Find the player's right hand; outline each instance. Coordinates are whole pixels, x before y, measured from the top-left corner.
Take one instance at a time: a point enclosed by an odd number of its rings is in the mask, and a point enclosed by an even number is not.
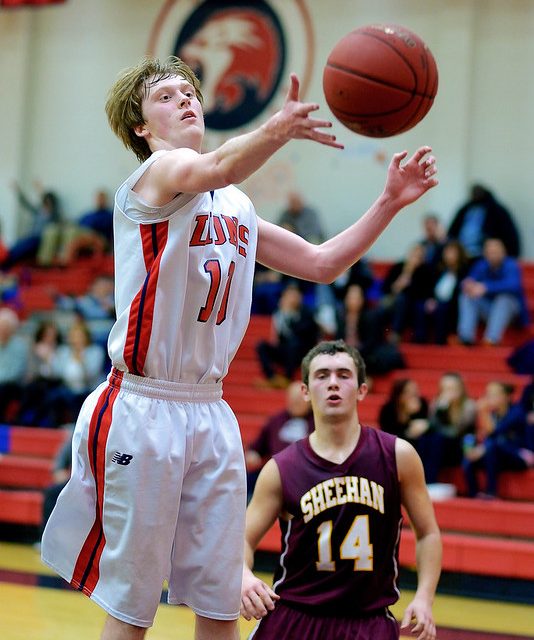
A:
[[[293,72],[290,77],[290,85],[283,108],[272,116],[264,125],[273,136],[286,142],[292,139],[307,139],[321,144],[343,150],[344,145],[336,141],[335,135],[329,134],[324,130],[332,127],[332,123],[328,120],[311,118],[310,114],[318,110],[320,105],[316,103],[305,103],[300,101],[299,94],[300,85],[297,77]]]
[[[275,603],[280,597],[268,585],[258,578],[250,571],[245,571],[243,575],[241,606],[240,611],[242,616],[247,620],[254,618],[258,620],[266,616],[268,612],[274,609]]]

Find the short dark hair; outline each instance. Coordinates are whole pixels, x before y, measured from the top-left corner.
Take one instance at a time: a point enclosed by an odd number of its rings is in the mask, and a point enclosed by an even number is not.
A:
[[[309,378],[310,366],[313,359],[319,355],[334,355],[337,353],[347,353],[353,360],[356,368],[358,385],[363,384],[366,380],[366,368],[365,363],[359,351],[346,343],[342,340],[336,340],[334,341],[323,341],[314,346],[303,358],[301,366],[301,374],[303,383],[308,386]]]

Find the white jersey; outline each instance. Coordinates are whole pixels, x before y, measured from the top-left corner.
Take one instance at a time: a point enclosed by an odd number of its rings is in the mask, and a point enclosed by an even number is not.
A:
[[[110,358],[116,369],[137,375],[169,381],[189,383],[212,383],[223,379],[241,342],[249,321],[257,240],[257,222],[255,210],[248,197],[234,186],[196,195],[184,204],[184,195],[161,207],[151,207],[145,204],[132,189],[152,163],[167,151],[158,151],[143,163],[119,188],[116,194],[114,216],[116,299],[117,320],[110,333],[108,345]]]

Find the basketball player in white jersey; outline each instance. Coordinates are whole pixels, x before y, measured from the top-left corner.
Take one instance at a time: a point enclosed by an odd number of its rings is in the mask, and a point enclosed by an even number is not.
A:
[[[168,580],[168,602],[188,605],[196,614],[196,640],[236,640],[240,604],[246,487],[242,446],[236,418],[222,398],[222,382],[248,324],[255,260],[290,275],[317,282],[330,282],[360,258],[398,211],[437,184],[435,163],[428,146],[420,149],[406,162],[406,151],[392,157],[384,191],[366,214],[348,229],[318,247],[257,216],[250,200],[233,185],[242,182],[291,139],[305,139],[335,148],[343,148],[327,130],[332,123],[310,117],[319,105],[299,102],[299,80],[292,74],[285,105],[259,128],[229,140],[213,152],[201,153],[204,130],[201,89],[191,69],[175,57],[165,61],[146,59],[120,76],[109,94],[106,110],[112,129],[143,163],[116,192],[114,217],[116,298],[117,320],[109,339],[109,352],[113,367],[107,381],[91,394],[81,410],[73,438],[73,475],[60,497],[43,536],[42,559],[79,590],[88,595],[109,613],[101,638],[105,640],[143,639],[157,611],[163,580]]]

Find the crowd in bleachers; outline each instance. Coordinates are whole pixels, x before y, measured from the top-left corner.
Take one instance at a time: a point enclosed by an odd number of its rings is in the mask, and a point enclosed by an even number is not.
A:
[[[330,285],[313,285],[280,275],[257,264],[252,312],[272,316],[272,337],[257,343],[257,355],[263,374],[257,387],[287,388],[297,376],[301,358],[319,339],[341,338],[362,351],[370,380],[406,366],[400,346],[404,342],[428,343],[499,344],[512,325],[527,326],[529,321],[525,291],[521,281],[520,242],[512,218],[487,189],[475,185],[470,201],[462,206],[447,230],[434,213],[423,216],[421,237],[410,244],[403,259],[391,262],[379,277],[365,257]],[[34,223],[28,234],[2,252],[0,331],[0,422],[50,428],[74,422],[85,396],[107,375],[109,364],[105,343],[114,320],[113,281],[111,275],[97,273],[85,292],[70,295],[60,291],[54,292],[52,309],[25,317],[19,295],[27,264],[37,269],[61,265],[66,270],[86,253],[96,256],[111,252],[112,215],[104,192],[96,192],[95,208],[72,223],[63,222],[57,194],[40,189],[41,201],[34,205],[16,184],[21,205],[31,213]],[[435,483],[443,467],[463,465],[470,495],[495,495],[498,470],[534,467],[534,397],[533,384],[516,394],[517,402],[507,385],[495,378],[480,398],[469,397],[460,371],[445,370],[433,397],[425,398],[409,375],[395,380],[380,412],[379,427],[408,439],[421,455],[428,483]],[[318,214],[296,194],[291,195],[278,223],[315,242],[325,238]],[[477,469],[487,472],[487,486],[479,487]]]

